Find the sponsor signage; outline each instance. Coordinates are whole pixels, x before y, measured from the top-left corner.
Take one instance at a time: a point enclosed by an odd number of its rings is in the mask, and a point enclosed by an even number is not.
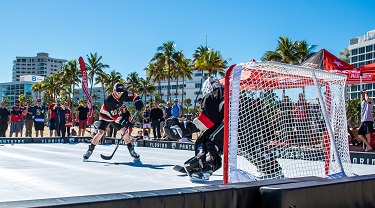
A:
[[[375,165],[375,154],[371,153],[357,152],[350,152],[350,155],[351,163],[356,164],[360,164]]]
[[[2,138],[4,139],[0,139],[0,144],[20,144],[29,143],[33,143],[31,138],[24,139],[10,138]]]
[[[173,142],[167,141],[146,141],[148,140],[144,141],[144,146],[147,147],[156,148],[173,149],[187,150],[194,151],[194,144],[192,143]]]

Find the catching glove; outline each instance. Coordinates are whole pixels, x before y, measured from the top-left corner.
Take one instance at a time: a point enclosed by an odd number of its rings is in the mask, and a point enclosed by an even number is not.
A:
[[[134,103],[135,109],[139,111],[143,109],[142,108],[144,107],[144,105],[140,97],[138,96],[136,96],[134,100]]]

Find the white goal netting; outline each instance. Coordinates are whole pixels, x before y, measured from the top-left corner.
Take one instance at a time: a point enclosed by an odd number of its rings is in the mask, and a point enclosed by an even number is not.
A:
[[[352,176],[348,142],[344,92],[346,77],[324,71],[271,62],[253,62],[230,67],[225,78],[225,109],[225,135],[227,139],[224,148],[224,180],[230,183],[256,179],[291,178],[309,176],[317,176],[324,177],[337,174]]]

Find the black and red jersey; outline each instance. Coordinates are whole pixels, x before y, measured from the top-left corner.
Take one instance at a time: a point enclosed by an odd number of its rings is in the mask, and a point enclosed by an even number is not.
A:
[[[120,96],[122,97],[116,98],[114,95],[114,93],[110,94],[104,101],[101,107],[99,114],[99,120],[110,121],[114,121],[120,116],[122,111],[121,108],[124,102],[129,102],[134,101],[134,99],[137,95],[136,93],[128,92],[130,91],[126,91]]]

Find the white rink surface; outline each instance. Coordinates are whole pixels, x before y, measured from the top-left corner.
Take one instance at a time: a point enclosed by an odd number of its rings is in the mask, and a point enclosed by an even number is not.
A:
[[[204,186],[222,183],[222,169],[220,169],[211,176],[210,181],[199,183],[192,183],[186,175],[177,172],[173,170],[173,166],[177,164],[182,164],[188,159],[193,156],[193,151],[162,149],[141,147],[136,147],[137,153],[141,155],[141,162],[134,163],[125,146],[120,146],[112,159],[108,161],[100,159],[100,154],[110,155],[114,149],[116,145],[98,145],[88,162],[82,162],[82,156],[86,151],[89,144],[6,144],[0,146],[0,178],[1,182],[0,191],[0,202],[78,196],[155,190],[168,189],[187,187]],[[353,164],[353,172],[358,175],[375,174],[375,166]]]

